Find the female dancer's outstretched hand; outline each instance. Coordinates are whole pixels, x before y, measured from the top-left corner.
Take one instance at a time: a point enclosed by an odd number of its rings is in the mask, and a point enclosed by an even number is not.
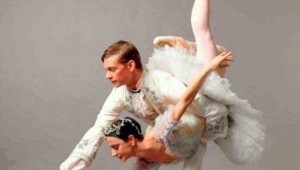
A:
[[[207,65],[210,69],[211,70],[215,70],[223,68],[228,67],[230,62],[233,61],[233,58],[231,54],[233,53],[230,52],[222,52],[222,53],[212,59]]]

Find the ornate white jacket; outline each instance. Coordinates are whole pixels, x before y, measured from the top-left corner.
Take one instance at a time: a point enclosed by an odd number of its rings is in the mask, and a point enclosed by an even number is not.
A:
[[[111,124],[125,110],[132,113],[150,125],[153,125],[155,119],[158,113],[166,110],[168,105],[177,103],[175,102],[179,100],[179,98],[186,88],[184,84],[172,76],[168,73],[156,70],[149,71],[144,71],[142,75],[139,92],[133,92],[127,89],[126,86],[121,86],[113,89],[104,104],[93,127],[88,130],[81,140],[76,146],[68,158],[68,159],[63,162],[60,167],[61,170],[82,169],[90,165],[95,158],[97,150],[100,147],[104,137],[103,130]],[[193,104],[187,109],[193,113],[197,113],[198,111],[196,104]]]

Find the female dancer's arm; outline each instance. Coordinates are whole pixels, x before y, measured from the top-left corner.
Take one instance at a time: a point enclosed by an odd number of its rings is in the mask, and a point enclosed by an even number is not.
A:
[[[224,68],[228,66],[229,66],[229,62],[233,60],[232,59],[231,52],[224,52],[217,56],[211,61],[203,67],[196,77],[188,86],[186,90],[179,100],[176,104],[173,110],[172,115],[174,121],[178,122],[186,110],[189,105],[191,104],[202,85],[205,80],[206,77],[211,71],[216,70],[220,68]]]

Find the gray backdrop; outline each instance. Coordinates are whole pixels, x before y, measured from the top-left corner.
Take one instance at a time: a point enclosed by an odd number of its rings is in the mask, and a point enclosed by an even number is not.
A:
[[[123,39],[132,41],[139,48],[145,64],[152,51],[152,39],[158,35],[179,35],[193,41],[193,36],[190,25],[190,14],[193,2],[192,0],[71,0],[0,0],[0,141],[0,170],[51,170],[58,169],[59,165],[69,154],[86,131],[93,125],[99,110],[112,87],[105,79],[104,71],[99,61],[99,57],[107,46],[116,40]],[[232,89],[242,97],[248,99],[254,107],[263,111],[266,125],[266,148],[261,160],[256,164],[244,166],[237,166],[229,162],[214,144],[210,144],[204,160],[203,170],[211,169],[234,170],[242,169],[247,170],[295,170],[300,168],[299,104],[300,94],[299,66],[300,40],[300,0],[220,0],[212,2],[212,26],[216,41],[234,52],[235,61],[230,68],[227,75],[232,84]],[[112,158],[106,144],[103,144],[93,165],[90,170],[128,169],[131,161],[124,163]],[[165,167],[163,169],[181,169],[181,165]]]

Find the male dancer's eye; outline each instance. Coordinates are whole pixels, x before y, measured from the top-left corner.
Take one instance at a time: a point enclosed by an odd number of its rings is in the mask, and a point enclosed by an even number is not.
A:
[[[116,71],[116,68],[108,68],[108,71],[112,72]]]

